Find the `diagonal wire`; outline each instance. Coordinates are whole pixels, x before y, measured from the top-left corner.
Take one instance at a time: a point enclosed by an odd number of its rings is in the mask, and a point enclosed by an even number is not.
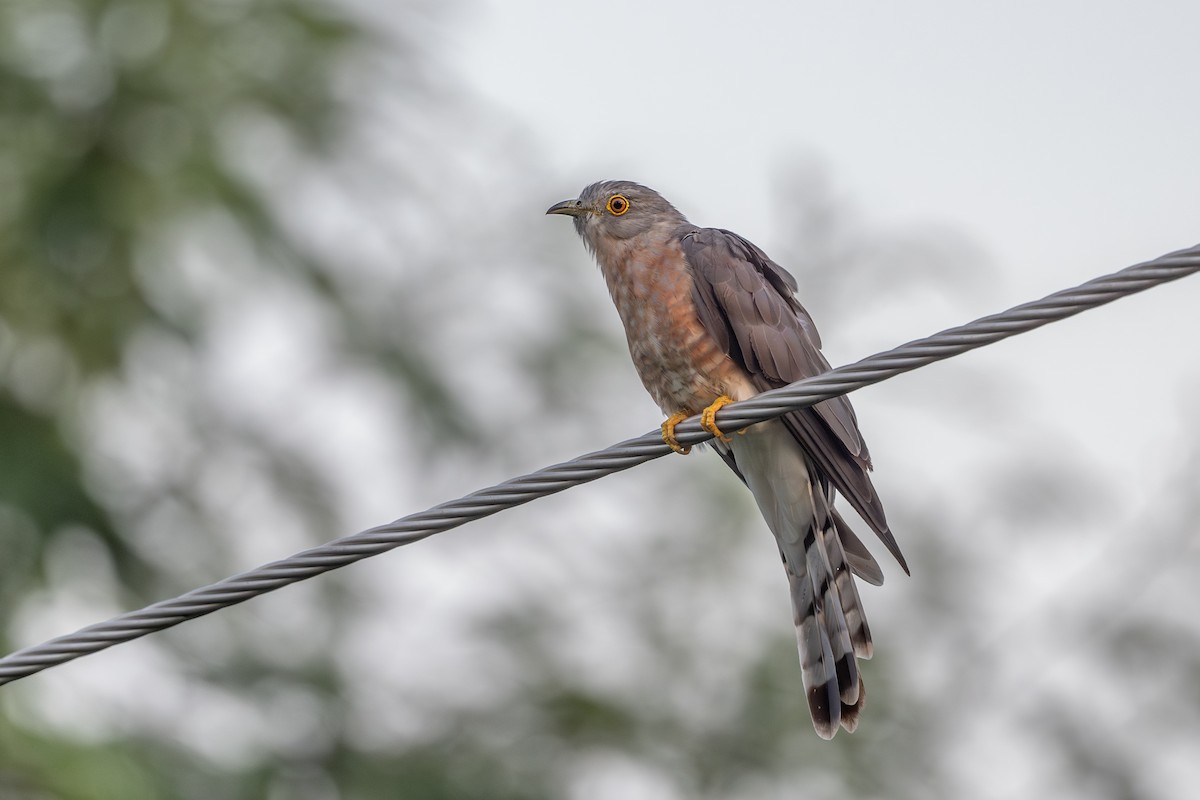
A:
[[[8,683],[42,670],[178,624],[501,511],[640,464],[670,453],[657,431],[514,479],[432,508],[302,552],[52,640],[13,652],[0,660],[0,684]],[[729,406],[718,412],[720,427],[729,432],[1015,335],[1146,289],[1200,271],[1200,244],[1123,270],[895,348]],[[694,416],[676,428],[681,444],[697,444],[711,438]]]

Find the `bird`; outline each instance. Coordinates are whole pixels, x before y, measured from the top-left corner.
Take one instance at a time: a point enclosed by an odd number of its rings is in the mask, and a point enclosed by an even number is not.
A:
[[[841,395],[726,436],[717,425],[717,412],[725,405],[829,370],[814,321],[797,299],[798,281],[749,240],[728,230],[695,226],[658,192],[632,181],[601,181],[587,186],[577,198],[553,204],[546,214],[571,216],[578,235],[597,262],[624,328],[632,361],[645,387],[667,418],[660,428],[664,442],[679,454],[690,451],[675,437],[675,425],[698,413],[717,453],[750,490],[778,546],[788,580],[805,692],[814,729],[823,739],[832,739],[840,728],[855,731],[867,696],[858,661],[872,657],[872,640],[854,577],[879,586],[885,577],[878,563],[833,505],[839,493],[877,535],[907,575],[910,571],[886,520],[882,503],[870,479],[871,459],[849,399]]]

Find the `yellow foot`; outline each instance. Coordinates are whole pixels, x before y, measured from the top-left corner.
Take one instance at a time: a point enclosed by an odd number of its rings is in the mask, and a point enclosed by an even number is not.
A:
[[[674,431],[675,427],[681,422],[691,416],[687,411],[680,411],[670,416],[667,420],[662,423],[661,429],[663,441],[674,451],[682,455],[687,455],[690,451],[692,447],[681,445],[675,436]]]
[[[734,401],[726,395],[721,395],[714,402],[704,409],[701,415],[701,427],[723,442],[729,442],[732,440],[720,430],[716,423],[715,416],[718,410]]]

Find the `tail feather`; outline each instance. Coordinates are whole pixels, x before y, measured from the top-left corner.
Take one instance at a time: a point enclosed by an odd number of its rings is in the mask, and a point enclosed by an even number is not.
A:
[[[817,618],[829,643],[834,671],[842,701],[852,704],[857,700],[859,679],[854,649],[848,625],[827,546],[827,538],[836,538],[836,534],[829,536],[826,530],[819,531],[811,523],[805,541],[805,556],[808,579],[815,588],[814,596],[818,601],[816,611]]]
[[[844,535],[849,529],[836,513],[831,510],[831,517],[834,525],[824,528],[822,538],[834,577],[837,593],[844,615],[855,655],[859,658],[868,659],[873,655],[873,648],[871,635],[854,578],[855,572],[850,556],[846,551]]]
[[[855,730],[866,699],[865,685],[858,670],[857,658],[869,659],[872,654],[872,645],[870,632],[852,574],[846,563],[845,555],[837,526],[831,525],[823,529],[821,538],[834,576],[833,585],[836,591],[836,599],[830,604],[837,607],[847,629],[848,648],[842,657],[847,667],[842,668],[842,661],[838,661],[839,667],[838,673],[841,701],[841,726],[851,733]]]
[[[838,676],[832,667],[834,660],[831,642],[823,624],[822,613],[817,609],[813,595],[813,585],[806,575],[797,575],[789,568],[788,573],[792,592],[794,615],[801,665],[802,678],[815,730],[822,738],[831,739],[839,728],[841,707]]]
[[[873,585],[879,586],[883,584],[884,576],[879,564],[854,532],[834,508],[831,512],[840,542],[844,550],[846,563],[855,576],[860,578]]]
[[[781,550],[789,580],[803,681],[815,730],[822,738],[831,739],[840,727],[853,731],[865,701],[865,690],[857,662],[858,657],[870,657],[870,636],[852,579],[841,555],[841,547],[833,527],[828,527],[818,536],[812,532],[804,541],[804,561],[796,559],[798,548],[783,546]],[[788,551],[793,553],[793,561],[788,560]]]
[[[794,440],[752,430],[744,437],[737,437],[732,444],[737,463],[776,538],[789,581],[803,682],[815,730],[822,738],[831,739],[840,727],[852,732],[856,728],[866,695],[857,660],[872,656],[871,637],[853,576],[859,566],[870,575],[873,562],[859,541],[849,544],[842,538],[848,529],[832,508],[832,491],[823,485],[813,486],[814,470]]]

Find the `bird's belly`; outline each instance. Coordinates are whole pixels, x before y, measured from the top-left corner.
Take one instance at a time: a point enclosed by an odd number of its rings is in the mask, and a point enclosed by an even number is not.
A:
[[[643,384],[665,414],[681,411],[697,413],[723,393],[722,362],[727,360],[703,330],[696,331],[674,328],[649,337],[630,342],[630,353]]]
[[[664,413],[669,415],[679,411],[696,414],[724,393],[738,401],[754,394],[748,378],[721,349],[716,341],[701,325],[692,300],[692,285],[690,275],[652,273],[654,277],[630,284],[609,285],[625,328],[632,360],[645,387]]]

